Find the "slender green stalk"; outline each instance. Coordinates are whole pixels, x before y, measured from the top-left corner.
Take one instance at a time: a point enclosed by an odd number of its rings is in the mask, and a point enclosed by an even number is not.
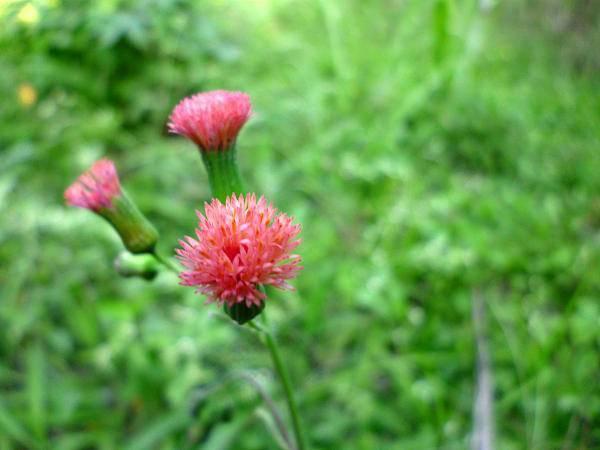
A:
[[[290,416],[295,437],[297,450],[307,450],[302,430],[298,410],[293,393],[291,381],[288,373],[281,357],[278,346],[273,336],[269,330],[266,317],[264,310],[262,314],[264,326],[260,326],[251,321],[250,324],[253,328],[261,332],[265,339],[266,346],[268,348],[276,371],[283,388]]]
[[[155,250],[153,253],[155,259],[167,268],[176,274],[180,273],[179,272],[179,269],[177,265],[173,262],[171,258],[166,257],[162,255]]]

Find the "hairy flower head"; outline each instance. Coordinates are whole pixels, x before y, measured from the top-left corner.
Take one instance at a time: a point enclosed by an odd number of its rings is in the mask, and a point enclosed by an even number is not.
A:
[[[93,164],[89,170],[80,175],[76,181],[68,187],[64,194],[66,201],[69,205],[89,209],[94,211],[98,211],[103,208],[110,208],[113,204],[113,199],[121,194],[121,187],[114,163],[108,159],[101,159]]]
[[[186,237],[180,241],[181,248],[177,249],[178,258],[186,269],[180,273],[181,285],[197,287],[198,291],[206,295],[209,302],[226,303],[229,307],[242,302],[247,306],[261,305],[266,296],[260,289],[260,285],[270,285],[284,289],[293,289],[286,281],[295,277],[300,268],[301,257],[291,253],[301,242],[297,237],[301,229],[300,225],[293,223],[293,218],[279,212],[261,196],[257,201],[255,194],[239,195],[234,194],[227,198],[225,204],[214,198],[210,204],[205,203],[205,215],[197,211],[199,222],[195,233],[197,238]]]
[[[227,150],[234,144],[239,132],[251,115],[251,103],[248,95],[244,93],[218,90],[203,93],[199,93],[183,99],[174,109],[169,117],[168,128],[171,133],[182,135],[191,140],[203,150],[209,152]]]
[[[90,210],[107,220],[118,232],[126,248],[132,253],[153,253],[159,234],[153,226],[139,210],[135,204],[121,187],[114,163],[108,159],[101,159],[93,164],[91,168],[85,172],[72,184],[67,189],[64,194],[67,204]]]

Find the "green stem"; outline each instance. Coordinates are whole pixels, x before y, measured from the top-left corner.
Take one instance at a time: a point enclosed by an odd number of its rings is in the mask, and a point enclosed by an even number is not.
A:
[[[265,313],[263,311],[262,315],[265,326],[260,326],[252,322],[249,323],[253,328],[261,332],[264,336],[266,345],[270,352],[271,358],[283,388],[290,416],[295,437],[297,450],[304,450],[307,448],[305,444],[303,432],[302,432],[298,410],[293,393],[292,386],[289,375],[284,365],[276,342],[268,327]]]
[[[242,181],[238,169],[236,161],[236,149],[234,143],[229,149],[217,151],[202,151],[201,154],[207,171],[213,197],[219,199],[222,203],[230,195],[234,193],[239,194],[244,193]]]
[[[121,194],[113,199],[111,207],[106,208],[102,208],[97,212],[112,224],[119,234],[124,244],[128,251],[134,254],[147,253],[152,253],[154,249],[159,236],[157,231],[129,197],[123,188]]]
[[[176,274],[178,274],[180,271],[179,267],[169,258],[162,255],[155,250],[153,253],[153,255],[157,261]]]

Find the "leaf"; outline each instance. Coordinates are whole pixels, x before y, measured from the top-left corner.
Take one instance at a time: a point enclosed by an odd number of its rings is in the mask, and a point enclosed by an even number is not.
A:
[[[254,420],[253,416],[248,416],[246,417],[240,417],[235,419],[228,423],[225,423],[216,428],[211,434],[207,442],[203,443],[197,450],[227,450],[231,448],[236,441],[238,437],[247,426]]]
[[[46,438],[47,425],[46,410],[46,392],[45,388],[46,384],[46,364],[44,352],[40,343],[36,343],[28,349],[27,356],[27,377],[26,381],[28,402],[30,409],[30,419],[32,429],[37,438],[43,442]]]
[[[164,439],[176,432],[187,427],[190,420],[190,416],[186,412],[179,411],[162,417],[146,426],[144,430],[135,435],[125,447],[125,450],[146,450],[154,447]]]
[[[434,6],[433,17],[433,27],[434,45],[433,54],[435,62],[439,64],[443,62],[447,54],[450,41],[450,32],[449,28],[450,18],[450,7],[449,0],[437,0]]]
[[[273,438],[278,445],[282,450],[293,450],[285,441],[278,430],[273,418],[271,414],[264,408],[258,408],[255,413],[258,418],[264,423],[269,433]]]
[[[30,448],[37,448],[38,446],[32,438],[31,440],[30,434],[24,426],[14,417],[7,411],[2,403],[0,403],[0,432],[7,435],[16,441]]]

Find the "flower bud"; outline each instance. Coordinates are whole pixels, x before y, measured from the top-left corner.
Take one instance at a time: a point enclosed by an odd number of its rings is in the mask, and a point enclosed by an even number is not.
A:
[[[202,152],[213,152],[226,151],[233,147],[239,132],[251,115],[251,103],[248,95],[244,93],[219,90],[201,93],[184,98],[174,109],[169,118],[168,128],[171,133],[182,135],[193,141]]]
[[[116,272],[123,277],[139,277],[148,280],[154,279],[160,271],[160,266],[157,260],[151,255],[147,254],[135,255],[125,251],[124,251],[119,254],[114,263]]]
[[[213,197],[225,201],[226,197],[233,193],[240,194],[244,191],[236,162],[235,147],[238,134],[251,115],[251,104],[248,95],[244,93],[218,90],[199,94],[185,98],[175,107],[169,118],[168,128],[170,132],[185,136],[197,145],[201,153],[208,175]]]
[[[122,188],[113,162],[107,159],[103,159],[98,161],[87,171],[80,176],[65,192],[65,199],[69,205],[91,210],[106,219],[118,232],[126,248],[132,253],[153,253],[158,237],[158,232],[129,198]]]

